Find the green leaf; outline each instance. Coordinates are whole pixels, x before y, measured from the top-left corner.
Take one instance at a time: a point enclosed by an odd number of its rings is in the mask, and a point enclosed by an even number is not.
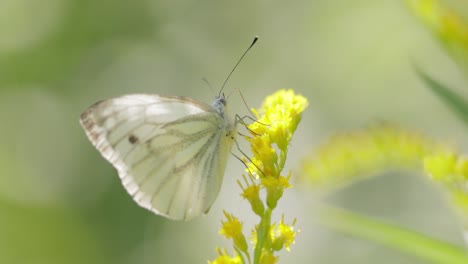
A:
[[[433,92],[441,99],[468,125],[468,102],[462,98],[462,97],[445,86],[432,78],[417,66],[414,68],[419,76],[431,90]]]
[[[465,249],[449,243],[441,241],[413,231],[404,228],[379,221],[341,209],[330,207],[324,207],[321,216],[318,220],[322,224],[333,230],[374,242],[380,243],[403,252],[409,255],[422,259],[431,263],[446,264],[464,264],[468,263],[468,253]]]

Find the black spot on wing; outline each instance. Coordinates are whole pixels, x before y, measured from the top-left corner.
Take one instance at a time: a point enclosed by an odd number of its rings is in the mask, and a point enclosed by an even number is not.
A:
[[[131,134],[132,135],[129,135],[128,139],[131,144],[136,144],[140,141],[139,140],[135,135]]]

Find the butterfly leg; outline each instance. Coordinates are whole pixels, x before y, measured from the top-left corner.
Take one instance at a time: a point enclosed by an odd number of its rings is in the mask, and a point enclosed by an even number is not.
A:
[[[261,169],[249,158],[245,152],[243,152],[238,143],[237,140],[234,140],[236,147],[241,154],[252,164],[253,164],[262,175],[265,176],[265,175]],[[248,167],[244,160],[235,154],[231,151],[231,154],[244,164],[244,165],[247,169]]]
[[[253,131],[249,128],[247,123],[243,120],[245,119],[249,119],[254,122],[258,122],[258,123],[266,126],[270,126],[269,125],[259,122],[253,118],[247,115],[242,117],[237,114],[235,116],[235,123],[237,124],[239,123],[243,125],[247,130],[253,134],[258,136],[259,134]]]

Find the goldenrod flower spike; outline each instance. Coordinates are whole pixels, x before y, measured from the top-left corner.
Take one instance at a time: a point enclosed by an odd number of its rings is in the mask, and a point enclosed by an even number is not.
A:
[[[295,94],[293,90],[281,90],[267,97],[261,109],[252,109],[258,121],[246,126],[251,135],[245,138],[249,141],[253,156],[248,159],[246,172],[247,176],[243,175],[243,182],[236,181],[242,190],[241,196],[249,202],[254,213],[260,217],[260,221],[252,231],[252,240],[254,248],[252,261],[245,242],[245,237],[242,233],[242,223],[234,216],[225,212],[226,220],[222,222],[220,233],[229,239],[233,239],[235,250],[243,262],[247,258],[247,263],[260,264],[273,264],[279,261],[277,253],[284,248],[289,251],[298,232],[294,231],[295,219],[291,225],[284,223],[284,216],[278,224],[271,223],[272,213],[286,189],[291,187],[290,182],[291,174],[282,177],[282,173],[286,160],[288,147],[294,133],[301,119],[301,114],[309,104],[303,96]],[[261,195],[261,191],[265,192],[266,196]]]
[[[400,127],[384,124],[365,129],[341,134],[333,136],[309,156],[304,161],[303,166],[304,174],[311,183],[317,187],[333,187],[342,185],[362,177],[369,176],[383,170],[394,167],[412,170],[421,171],[422,165],[422,160],[429,155],[437,153],[447,152],[449,148],[432,140],[416,132],[400,128]]]
[[[383,125],[335,136],[313,153],[310,157],[305,159],[303,165],[304,175],[310,183],[316,187],[339,185],[355,181],[364,176],[371,176],[377,172],[397,168],[423,172],[434,182],[443,186],[447,194],[451,197],[454,207],[460,216],[467,236],[466,241],[468,245],[468,158],[460,155],[454,150],[447,146],[413,131],[403,129],[395,126]]]

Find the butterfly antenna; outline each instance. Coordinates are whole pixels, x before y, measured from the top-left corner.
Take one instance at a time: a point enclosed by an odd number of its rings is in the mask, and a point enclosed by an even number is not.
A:
[[[202,78],[202,81],[206,83],[210,90],[214,93],[215,93],[215,92],[212,86],[208,80],[206,78]]]
[[[248,52],[254,45],[257,41],[258,40],[258,36],[255,36],[251,44],[250,45],[243,54],[237,62],[225,80],[218,95],[219,96],[221,95],[224,88],[227,82],[231,76],[232,74],[243,59]]]

